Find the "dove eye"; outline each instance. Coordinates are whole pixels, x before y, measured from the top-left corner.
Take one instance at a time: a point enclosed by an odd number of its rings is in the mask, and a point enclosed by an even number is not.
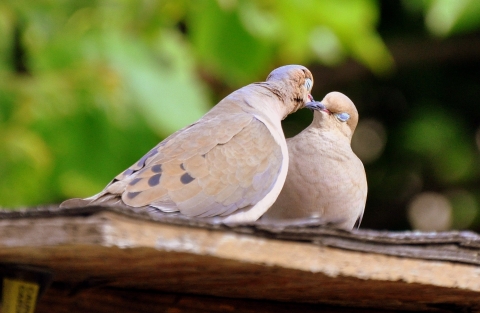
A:
[[[347,113],[343,112],[341,113],[336,113],[335,115],[338,120],[342,122],[346,122],[350,117],[351,116]]]
[[[305,81],[304,85],[308,91],[309,90],[310,90],[313,84],[312,80],[308,78]]]

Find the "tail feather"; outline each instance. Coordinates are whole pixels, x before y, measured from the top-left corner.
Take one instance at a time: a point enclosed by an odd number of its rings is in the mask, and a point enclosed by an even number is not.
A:
[[[116,207],[124,207],[126,206],[121,199],[120,195],[111,194],[103,192],[98,194],[91,197],[82,199],[83,198],[77,198],[69,199],[65,201],[60,204],[60,208],[76,208],[90,206]]]
[[[64,209],[71,208],[76,208],[89,206],[89,205],[91,201],[85,199],[77,198],[73,198],[65,201],[60,204],[60,208]]]

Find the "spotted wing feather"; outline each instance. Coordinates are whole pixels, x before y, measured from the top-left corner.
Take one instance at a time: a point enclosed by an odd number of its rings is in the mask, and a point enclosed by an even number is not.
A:
[[[230,116],[231,121],[225,121],[225,117],[220,121],[213,119],[198,125],[193,125],[183,130],[173,138],[168,138],[149,152],[131,167],[116,177],[112,183],[104,189],[106,193],[116,193],[126,205],[134,207],[150,206],[165,212],[179,211],[188,216],[207,217],[228,215],[239,209],[254,205],[270,191],[276,181],[283,159],[280,147],[264,124],[249,114],[235,114]]]

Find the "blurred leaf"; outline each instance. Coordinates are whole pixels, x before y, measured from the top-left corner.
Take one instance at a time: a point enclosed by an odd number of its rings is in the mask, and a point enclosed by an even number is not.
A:
[[[378,6],[375,1],[365,0],[341,1],[292,1],[285,0],[277,2],[280,17],[283,22],[281,48],[285,57],[291,54],[300,58],[312,54],[305,48],[312,39],[314,47],[322,44],[314,41],[322,40],[322,37],[311,39],[311,34],[317,32],[319,27],[330,30],[338,39],[344,50],[377,74],[382,74],[392,69],[393,65],[393,60],[383,42],[375,30],[379,15]],[[331,53],[342,53],[338,47],[333,49]]]
[[[195,3],[188,16],[188,23],[193,43],[202,63],[231,84],[247,83],[249,79],[266,73],[271,67],[271,63],[283,64],[294,61],[294,63],[309,63],[317,58],[327,64],[337,64],[349,54],[377,74],[384,74],[393,68],[393,60],[382,40],[375,30],[379,14],[378,6],[374,0],[318,1],[314,0],[294,1],[287,0],[273,1],[268,0],[258,1],[245,0],[231,1],[202,0]]]
[[[273,52],[271,44],[267,41],[263,41],[249,33],[242,24],[240,19],[237,5],[235,4],[230,7],[220,7],[218,1],[208,1],[202,0],[195,3],[191,8],[187,22],[191,31],[191,40],[200,59],[207,67],[211,68],[230,84],[234,85],[243,84],[249,81],[253,77],[258,77],[260,73],[264,73],[270,66],[269,60],[272,52]]]
[[[13,50],[13,43],[15,27],[15,19],[13,13],[8,6],[0,4],[0,71],[3,71],[11,69],[13,64],[12,60]]]
[[[476,0],[426,0],[422,1],[414,0],[404,0],[404,4],[408,9],[415,10],[423,10],[425,15],[425,23],[429,31],[433,34],[440,37],[444,37],[459,33],[465,33],[477,30],[480,25],[480,2]]]
[[[36,133],[13,124],[8,124],[0,129],[0,175],[2,179],[0,183],[0,198],[7,204],[15,204],[17,205],[25,203],[25,198],[34,203],[41,201],[44,195],[50,192],[48,184],[42,184],[51,169],[53,162],[52,156],[44,140]]]
[[[195,77],[193,63],[186,46],[174,32],[165,32],[158,38],[153,51],[149,52],[143,43],[130,38],[123,38],[119,34],[111,33],[102,37],[99,44],[103,46],[106,60],[120,75],[124,86],[131,90],[133,98],[129,99],[136,104],[144,115],[150,126],[164,136],[168,135],[182,127],[192,123],[203,115],[208,110],[206,94],[201,84]]]
[[[465,190],[455,190],[448,193],[447,196],[452,206],[453,220],[453,229],[467,229],[473,222],[475,218],[478,214],[478,203],[474,195]]]
[[[479,174],[476,165],[476,154],[466,133],[468,133],[460,122],[460,117],[456,117],[450,112],[445,112],[440,106],[424,105],[412,112],[413,118],[404,126],[404,143],[405,147],[417,153],[426,159],[429,167],[432,168],[436,177],[445,183],[455,183],[467,181]]]

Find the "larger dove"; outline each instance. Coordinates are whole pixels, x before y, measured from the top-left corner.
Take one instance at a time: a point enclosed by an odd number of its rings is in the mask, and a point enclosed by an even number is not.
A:
[[[60,207],[81,207],[87,205],[116,206],[126,206],[164,212],[177,212],[189,217],[215,217],[226,223],[242,223],[255,221],[272,205],[279,194],[286,179],[289,162],[288,150],[280,122],[289,114],[295,112],[313,99],[310,94],[313,84],[312,73],[306,68],[299,65],[288,65],[276,69],[269,74],[265,82],[253,83],[235,91],[226,97],[196,122],[176,132],[157,145],[137,162],[117,176],[98,194],[86,199],[71,199],[62,203]]]
[[[270,224],[306,223],[317,220],[344,229],[350,229],[359,225],[363,216],[367,195],[367,181],[363,164],[351,149],[351,139],[358,122],[359,115],[355,106],[351,100],[343,94],[338,92],[331,92],[320,102],[309,102],[306,107],[314,110],[314,117],[312,123],[304,130],[295,137],[287,139],[287,143],[290,157],[289,171],[282,191],[274,204],[259,221]]]

